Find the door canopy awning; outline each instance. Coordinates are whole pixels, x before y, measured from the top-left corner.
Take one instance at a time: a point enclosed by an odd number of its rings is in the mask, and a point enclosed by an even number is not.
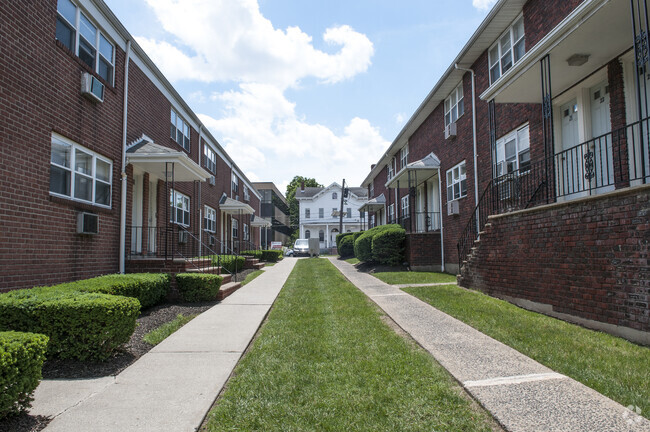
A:
[[[251,206],[247,204],[224,196],[220,201],[219,205],[219,209],[225,213],[233,215],[246,214],[252,215],[255,211]]]
[[[251,227],[263,227],[267,228],[272,226],[272,222],[269,220],[259,217],[255,217],[254,214],[251,218],[251,222],[250,223]]]
[[[392,178],[387,182],[386,186],[389,188],[398,188],[397,183],[400,182],[400,188],[404,188],[421,183],[437,174],[440,167],[440,159],[433,153],[431,153],[420,160],[407,164],[407,166],[403,168]],[[409,185],[409,180],[415,184]]]
[[[147,172],[154,175],[159,178],[177,182],[192,181],[204,181],[212,175],[187,156],[186,152],[174,150],[154,143],[144,138],[132,145],[126,150],[127,162],[142,169]]]
[[[383,193],[378,196],[374,198],[369,200],[361,206],[359,207],[359,211],[371,212],[375,212],[381,210],[385,207],[386,203],[386,199]]]

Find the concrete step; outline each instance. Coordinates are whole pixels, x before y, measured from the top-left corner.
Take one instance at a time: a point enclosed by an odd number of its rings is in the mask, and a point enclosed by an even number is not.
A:
[[[266,264],[262,262],[258,263],[257,263],[253,265],[253,268],[257,270],[264,268]]]
[[[221,269],[221,267],[217,266],[208,266],[197,268],[192,266],[186,269],[186,272],[191,273],[202,273],[219,274]]]
[[[241,288],[241,283],[239,282],[231,282],[233,281],[226,283],[222,283],[218,294],[217,295],[217,300],[222,300],[224,299],[233,293],[240,288]]]

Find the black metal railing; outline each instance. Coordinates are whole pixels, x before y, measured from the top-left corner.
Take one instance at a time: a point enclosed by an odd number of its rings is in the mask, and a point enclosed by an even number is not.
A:
[[[411,215],[407,216],[400,216],[395,223],[399,224],[409,233],[421,233],[435,231],[439,231],[441,226],[440,212],[415,212]]]
[[[488,183],[459,239],[457,246],[460,269],[489,216],[554,202],[559,198],[574,199],[629,186],[636,183],[650,183],[650,120],[646,118],[557,153],[550,157],[531,164],[523,165],[518,169],[495,178]]]

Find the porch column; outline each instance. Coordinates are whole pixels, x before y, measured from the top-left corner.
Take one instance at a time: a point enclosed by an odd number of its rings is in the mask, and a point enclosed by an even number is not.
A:
[[[542,128],[545,158],[544,168],[545,172],[544,176],[546,180],[546,203],[555,202],[555,155],[553,117],[552,94],[551,75],[550,56],[548,54],[540,60],[541,74],[542,110]]]
[[[648,39],[648,33],[650,30],[648,27],[648,13],[646,1],[643,2],[643,11],[638,1],[630,0],[631,10],[636,72],[635,79],[637,94],[637,108],[639,119],[639,136],[644,138],[647,133],[643,130],[648,128],[648,121],[642,121],[644,117],[648,117],[648,100],[645,79],[643,88],[642,90],[640,76],[645,76],[648,71],[648,67],[650,42]],[[646,168],[646,150],[644,147],[648,145],[645,137],[641,145],[640,158],[643,183],[647,183],[649,174]]]

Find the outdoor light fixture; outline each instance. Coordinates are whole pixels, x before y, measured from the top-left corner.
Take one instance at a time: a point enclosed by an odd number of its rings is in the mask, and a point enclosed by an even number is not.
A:
[[[574,54],[566,60],[569,66],[574,66],[578,67],[584,65],[588,60],[590,56],[589,54]]]

